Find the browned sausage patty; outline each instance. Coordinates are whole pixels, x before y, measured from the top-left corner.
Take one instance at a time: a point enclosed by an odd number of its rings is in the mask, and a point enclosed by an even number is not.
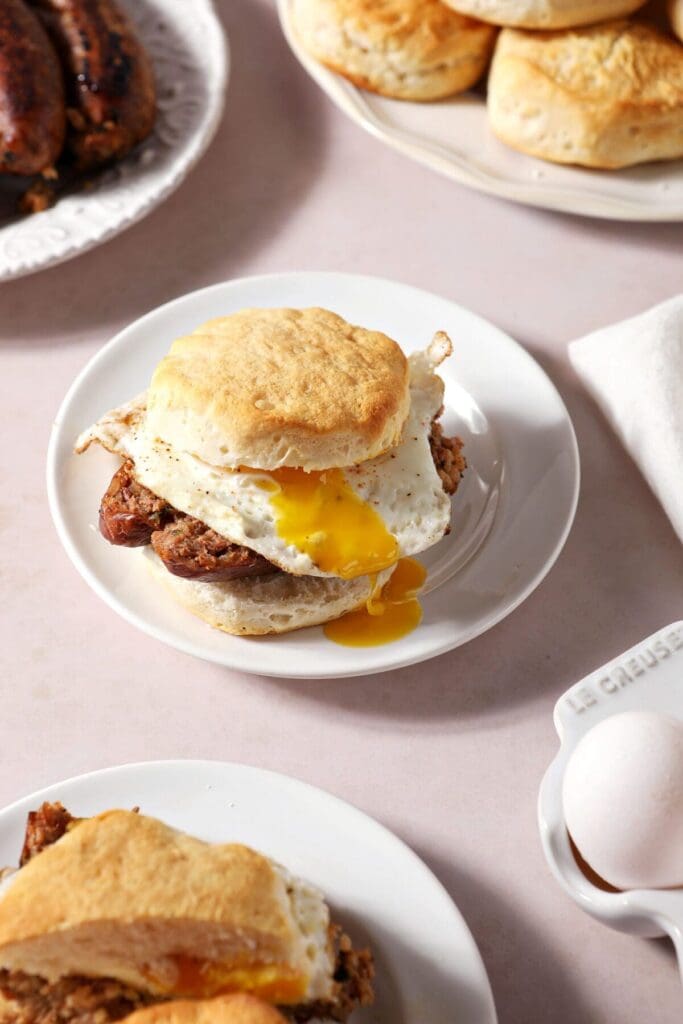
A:
[[[210,582],[216,582],[248,576],[263,576],[280,570],[262,556],[245,547],[232,543],[193,517],[180,515],[175,521],[159,531],[152,534],[151,543],[154,550],[170,572],[177,576]]]
[[[162,1000],[136,990],[115,979],[67,976],[53,983],[36,975],[2,969],[0,973],[0,994],[12,1002],[12,1016],[4,1019],[17,1024],[110,1024],[123,1020],[136,1010]]]
[[[0,172],[22,175],[33,175],[52,167],[63,147],[65,131],[65,108],[62,75],[58,59],[40,22],[22,0],[1,0],[0,5]]]
[[[38,810],[29,812],[26,827],[24,842],[19,863],[22,867],[46,848],[59,840],[67,831],[71,822],[75,820],[60,802],[50,803],[45,801]]]
[[[244,576],[265,575],[278,571],[274,565],[249,549],[232,543],[196,519],[180,512],[134,479],[132,462],[126,461],[115,474],[102,500],[99,515],[100,532],[110,543],[122,546],[135,547],[150,544],[171,573],[186,578],[214,582],[239,578]]]
[[[171,505],[137,482],[133,476],[133,462],[127,461],[120,468],[113,477],[109,486],[102,499],[99,512],[99,526],[101,534],[111,543],[118,546],[135,547],[149,545],[154,531],[160,530],[180,514]]]
[[[154,75],[150,59],[137,37],[129,20],[113,0],[29,0],[33,7],[40,15],[60,55],[66,80],[69,129],[67,143],[80,169],[86,170],[122,157],[152,132],[156,110]]]
[[[433,460],[446,494],[452,495],[456,492],[463,474],[467,466],[466,459],[462,453],[463,443],[459,437],[448,437],[444,435],[442,426],[437,417],[432,420],[430,436],[430,446]]]

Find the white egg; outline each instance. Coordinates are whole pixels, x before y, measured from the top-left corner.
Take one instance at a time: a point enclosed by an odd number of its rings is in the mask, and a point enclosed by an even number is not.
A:
[[[651,888],[670,888],[683,886],[683,722],[671,716],[647,711],[630,711],[608,717],[588,732],[577,745],[567,765],[563,787],[564,818],[569,832],[583,858],[598,875],[618,889]]]
[[[221,469],[207,464],[189,452],[178,451],[145,433],[144,396],[107,414],[79,440],[77,451],[96,438],[109,449],[133,458],[137,480],[178,509],[193,516],[233,542],[247,546],[291,574],[329,576],[335,573],[322,571],[306,552],[285,541],[278,533],[277,519],[264,473]],[[356,494],[376,511],[388,532],[397,540],[400,556],[414,555],[429,548],[444,536],[450,521],[451,506],[433,462],[429,441],[432,418],[439,412],[443,398],[443,382],[433,371],[444,354],[432,346],[427,352],[415,354],[409,358],[411,405],[400,443],[394,449],[374,459],[344,470],[344,478]]]

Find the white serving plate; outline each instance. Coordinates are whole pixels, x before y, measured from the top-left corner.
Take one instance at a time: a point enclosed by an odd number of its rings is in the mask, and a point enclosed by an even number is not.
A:
[[[583,735],[600,721],[614,714],[637,709],[665,712],[683,719],[683,620],[665,627],[588,676],[567,691],[555,705],[554,719],[561,743],[560,750],[544,777],[539,796],[539,824],[544,851],[553,874],[562,887],[587,913],[617,930],[648,937],[666,934],[673,940],[683,973],[683,890],[631,890],[613,893],[598,888],[587,879],[577,864],[571,849],[562,811],[562,788],[565,769],[570,755]]]
[[[282,27],[291,49],[308,73],[346,115],[377,138],[415,160],[466,186],[517,202],[573,214],[628,221],[683,221],[683,161],[656,163],[618,171],[596,171],[553,164],[518,153],[497,140],[489,130],[484,94],[478,91],[434,103],[421,103],[393,100],[361,90],[311,57],[300,43],[293,28],[291,12],[293,0],[277,0]]]
[[[201,761],[166,761],[123,766],[104,770],[59,783],[23,799],[0,812],[0,865],[15,865],[20,852],[27,813],[45,801],[59,800],[77,816],[90,816],[108,808],[140,806],[141,811],[209,842],[243,842],[270,856],[323,890],[338,920],[360,944],[369,943],[375,955],[377,970],[377,1005],[352,1015],[353,1024],[497,1024],[494,1004],[484,965],[467,925],[445,889],[425,865],[400,839],[363,813],[326,792],[286,776],[238,764]]]
[[[133,323],[97,353],[72,385],[55,420],[49,446],[47,472],[49,502],[58,533],[72,561],[91,587],[120,615],[155,638],[198,657],[247,672],[286,677],[315,678],[367,674],[418,662],[452,649],[486,631],[517,607],[537,586],[557,559],[573,521],[579,486],[578,453],[573,429],[562,400],[542,369],[518,344],[487,322],[447,300],[407,286],[375,278],[335,273],[286,273],[226,282],[179,298]],[[75,438],[106,411],[142,391],[172,340],[207,320],[248,307],[328,307],[356,323],[382,330],[398,341],[407,353],[427,345],[436,329],[446,329],[455,343],[455,354],[440,370],[446,383],[444,424],[463,438],[470,466],[454,502],[451,534],[423,555],[429,574],[423,598],[424,618],[419,628],[398,642],[371,648],[344,648],[328,641],[319,627],[272,637],[249,639],[229,636],[204,624],[176,603],[150,572],[140,549],[113,548],[100,537],[96,526],[100,499],[120,461],[95,447],[81,457],[73,454]]]
[[[0,282],[19,277],[72,258],[117,235],[152,211],[179,186],[212,140],[222,115],[229,65],[228,43],[211,0],[121,0],[152,57],[157,81],[158,113],[154,132],[138,149],[112,168],[88,178],[89,187],[61,197],[53,208],[36,215],[19,217],[12,212],[16,193],[8,176],[0,176]]]

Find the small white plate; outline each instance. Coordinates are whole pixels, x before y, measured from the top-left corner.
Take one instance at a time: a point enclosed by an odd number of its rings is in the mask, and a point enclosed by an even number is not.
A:
[[[564,774],[569,758],[581,738],[600,721],[615,714],[638,709],[657,711],[683,718],[683,620],[665,627],[591,674],[568,690],[555,705],[554,720],[561,743],[559,752],[546,773],[540,790],[538,811],[540,832],[545,855],[556,880],[584,911],[617,930],[648,937],[669,934],[676,948],[680,967],[683,974],[683,890],[631,890],[623,892],[609,892],[597,887],[582,872],[573,855],[563,814],[562,793]]]
[[[226,282],[185,296],[158,309],[125,329],[95,356],[72,385],[54,424],[48,455],[48,492],[53,517],[64,546],[83,577],[113,609],[147,633],[188,653],[248,672],[291,677],[331,677],[372,673],[423,660],[454,648],[490,628],[520,604],[542,580],[561,550],[573,520],[579,487],[578,453],[572,425],[560,397],[542,370],[519,345],[488,323],[447,300],[401,284],[361,276],[330,273],[288,273]],[[108,410],[142,391],[172,340],[211,318],[246,307],[325,306],[356,323],[387,332],[408,352],[425,347],[438,328],[449,332],[456,352],[440,371],[446,382],[444,425],[464,438],[469,468],[453,503],[453,532],[423,556],[430,573],[423,602],[424,619],[419,629],[400,641],[380,647],[357,649],[336,646],[317,628],[256,640],[231,637],[211,628],[176,604],[148,571],[140,551],[112,547],[99,536],[96,526],[99,502],[119,461],[96,448],[79,457],[72,453],[77,435]]]
[[[307,72],[342,111],[365,130],[406,155],[461,184],[516,202],[563,212],[610,219],[634,221],[683,221],[683,160],[657,163],[616,171],[596,171],[553,164],[518,153],[496,139],[489,128],[484,94],[478,91],[437,102],[425,103],[392,100],[360,89],[310,56],[296,37],[291,18],[292,0],[277,0],[282,28],[291,48]]]
[[[119,233],[147,215],[178,187],[209,145],[222,115],[229,63],[227,41],[211,0],[121,0],[152,58],[157,82],[158,102],[157,121],[152,135],[125,160],[89,180],[88,187],[63,196],[52,208],[40,214],[18,217],[14,214],[16,191],[9,176],[0,177],[0,281],[20,277],[77,256]]]
[[[352,1015],[356,1024],[496,1024],[496,1013],[486,972],[473,938],[447,892],[421,860],[397,837],[360,811],[321,790],[289,777],[243,765],[201,761],[165,761],[123,766],[100,771],[54,785],[0,811],[0,866],[17,864],[27,813],[45,800],[59,800],[77,816],[90,816],[108,808],[140,806],[141,811],[195,836],[211,842],[241,842],[254,847],[322,889],[337,918],[359,944],[369,943],[377,961],[377,1005]]]

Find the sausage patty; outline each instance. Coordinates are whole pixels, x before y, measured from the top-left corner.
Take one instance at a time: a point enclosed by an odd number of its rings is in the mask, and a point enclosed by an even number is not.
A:
[[[186,578],[213,582],[234,579],[245,576],[264,575],[278,571],[273,564],[249,549],[232,543],[196,519],[179,511],[138,482],[133,475],[133,463],[127,460],[115,474],[102,500],[99,513],[100,532],[112,544],[131,547],[143,546],[151,543],[156,553],[171,573]]]
[[[152,533],[151,540],[153,549],[169,571],[175,575],[207,582],[215,582],[249,576],[269,575],[280,570],[265,558],[249,549],[231,542],[193,517],[181,515],[162,530]]]
[[[37,811],[29,812],[26,826],[24,842],[19,863],[21,868],[47,847],[58,841],[68,830],[69,826],[75,819],[64,807],[60,802],[50,803],[45,801]]]
[[[444,436],[443,427],[436,416],[431,423],[430,446],[433,460],[445,491],[452,496],[456,491],[467,465],[466,460],[462,453],[463,441],[457,436],[451,438]]]
[[[126,461],[113,477],[109,486],[102,499],[99,512],[99,526],[101,534],[112,544],[129,547],[145,546],[149,544],[153,533],[161,529],[176,518],[179,514],[169,503],[155,495],[133,477],[133,461]]]
[[[3,0],[0,4],[0,172],[22,175],[33,175],[50,168],[58,158],[64,144],[65,128],[65,106],[62,75],[58,59],[40,22],[22,0]]]
[[[156,110],[156,97],[152,65],[129,20],[113,0],[29,0],[39,14],[61,58],[67,87],[67,112],[69,123],[67,142],[79,169],[86,170],[123,157],[152,132]]]

